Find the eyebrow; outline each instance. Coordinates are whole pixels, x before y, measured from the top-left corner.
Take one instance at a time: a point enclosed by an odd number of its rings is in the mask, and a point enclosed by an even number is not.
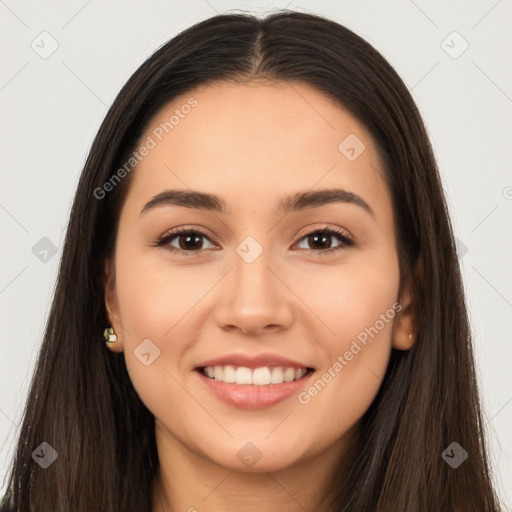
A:
[[[313,191],[297,192],[296,194],[283,198],[278,205],[278,213],[284,215],[288,213],[335,203],[345,203],[357,205],[363,209],[373,217],[375,217],[375,213],[367,202],[359,196],[351,192],[338,188],[332,188]],[[167,190],[153,197],[142,209],[140,215],[142,215],[158,207],[169,206],[178,206],[214,212],[222,214],[227,214],[228,208],[226,201],[217,195],[190,190]]]

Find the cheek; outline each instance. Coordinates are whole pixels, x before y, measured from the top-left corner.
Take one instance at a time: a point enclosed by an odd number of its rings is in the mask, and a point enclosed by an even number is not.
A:
[[[206,293],[207,287],[198,280],[190,280],[190,273],[178,272],[171,272],[157,263],[132,252],[129,257],[119,257],[116,269],[116,287],[119,304],[120,317],[123,328],[123,346],[126,365],[134,387],[145,405],[156,417],[162,416],[163,411],[178,407],[186,407],[186,397],[177,381],[181,381],[180,366],[183,354],[194,338],[194,333],[190,331],[191,326],[197,328],[197,324],[194,320],[195,306],[199,298]],[[118,254],[128,254],[122,252],[122,244]]]
[[[381,385],[390,358],[393,325],[400,306],[397,301],[399,282],[398,263],[390,257],[385,264],[366,265],[361,264],[343,267],[336,273],[331,272],[329,281],[322,279],[323,284],[328,282],[328,293],[324,293],[327,286],[322,286],[322,293],[315,294],[316,299],[312,309],[321,312],[319,316],[329,328],[328,333],[317,339],[323,350],[325,357],[323,367],[317,372],[317,376],[298,398],[299,403],[310,413],[303,416],[308,423],[325,424],[325,436],[334,441],[341,431],[347,431],[362,417],[373,401]],[[314,279],[319,284],[318,273]]]
[[[399,285],[399,272],[398,263],[392,252],[387,258],[364,258],[356,255],[357,262],[349,262],[334,266],[318,266],[314,272],[303,270],[290,278],[293,283],[294,291],[314,314],[320,327],[317,331],[320,340],[328,352],[341,350],[351,340],[378,322],[378,330],[389,337],[392,322],[385,322],[383,326],[380,318],[397,302]],[[385,319],[391,315],[392,320],[397,312],[392,310]]]
[[[180,320],[194,314],[194,306],[200,297],[206,293],[214,281],[215,276],[205,280],[195,273],[179,268],[174,269],[165,259],[164,250],[152,248],[152,253],[148,255],[147,250],[133,251],[127,256],[121,256],[123,252],[122,243],[120,245],[116,271],[117,290],[121,319],[129,334],[126,339],[132,342],[136,342],[138,338],[149,338],[159,340],[176,338],[173,333],[183,328],[184,323],[180,325]]]

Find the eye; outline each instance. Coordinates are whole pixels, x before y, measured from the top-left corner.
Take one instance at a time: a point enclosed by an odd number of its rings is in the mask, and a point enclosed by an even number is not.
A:
[[[344,232],[336,228],[323,228],[312,232],[299,239],[304,241],[311,246],[319,245],[319,249],[314,247],[310,250],[312,250],[320,255],[329,254],[347,247],[351,247],[355,245],[355,241]],[[328,240],[334,237],[338,239],[341,243],[333,247],[331,242]]]
[[[164,247],[173,252],[178,252],[187,255],[192,255],[196,254],[201,251],[199,250],[204,248],[200,238],[209,239],[205,233],[195,228],[194,229],[188,228],[179,228],[167,233],[157,241],[155,245],[158,247]],[[172,244],[175,238],[178,246]]]

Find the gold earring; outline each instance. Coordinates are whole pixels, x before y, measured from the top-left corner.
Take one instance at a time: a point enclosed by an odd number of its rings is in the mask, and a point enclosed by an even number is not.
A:
[[[413,338],[412,333],[413,332],[409,333],[409,336],[408,337],[411,342],[412,340],[412,336]]]
[[[113,327],[110,327],[105,329],[103,335],[103,339],[108,347],[111,347],[113,343],[115,343],[118,339]]]

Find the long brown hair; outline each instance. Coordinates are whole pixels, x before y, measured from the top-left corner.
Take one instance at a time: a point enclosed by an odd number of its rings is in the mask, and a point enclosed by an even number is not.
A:
[[[94,193],[111,178],[134,149],[146,125],[163,105],[185,91],[211,81],[265,79],[307,83],[342,105],[368,128],[381,152],[396,219],[397,246],[402,280],[413,272],[417,339],[411,351],[392,350],[389,366],[376,399],[361,420],[360,442],[353,463],[333,476],[333,512],[499,511],[488,463],[467,313],[453,234],[435,159],[423,122],[407,88],[389,63],[366,41],[341,25],[317,15],[281,10],[262,19],[245,13],[214,16],[187,29],[157,50],[128,80],[109,110],[92,145],[76,191],[59,270],[57,284],[41,348],[29,392],[2,511],[142,512],[151,510],[151,482],[158,468],[153,417],[137,395],[127,372],[123,355],[110,352],[102,341],[102,331],[107,325],[101,267],[104,258],[113,253],[120,210],[134,170],[101,200]],[[59,453],[56,461],[44,470],[30,455],[44,441]],[[443,459],[441,453],[455,441],[470,455],[456,470]],[[421,257],[421,273],[415,265]]]

